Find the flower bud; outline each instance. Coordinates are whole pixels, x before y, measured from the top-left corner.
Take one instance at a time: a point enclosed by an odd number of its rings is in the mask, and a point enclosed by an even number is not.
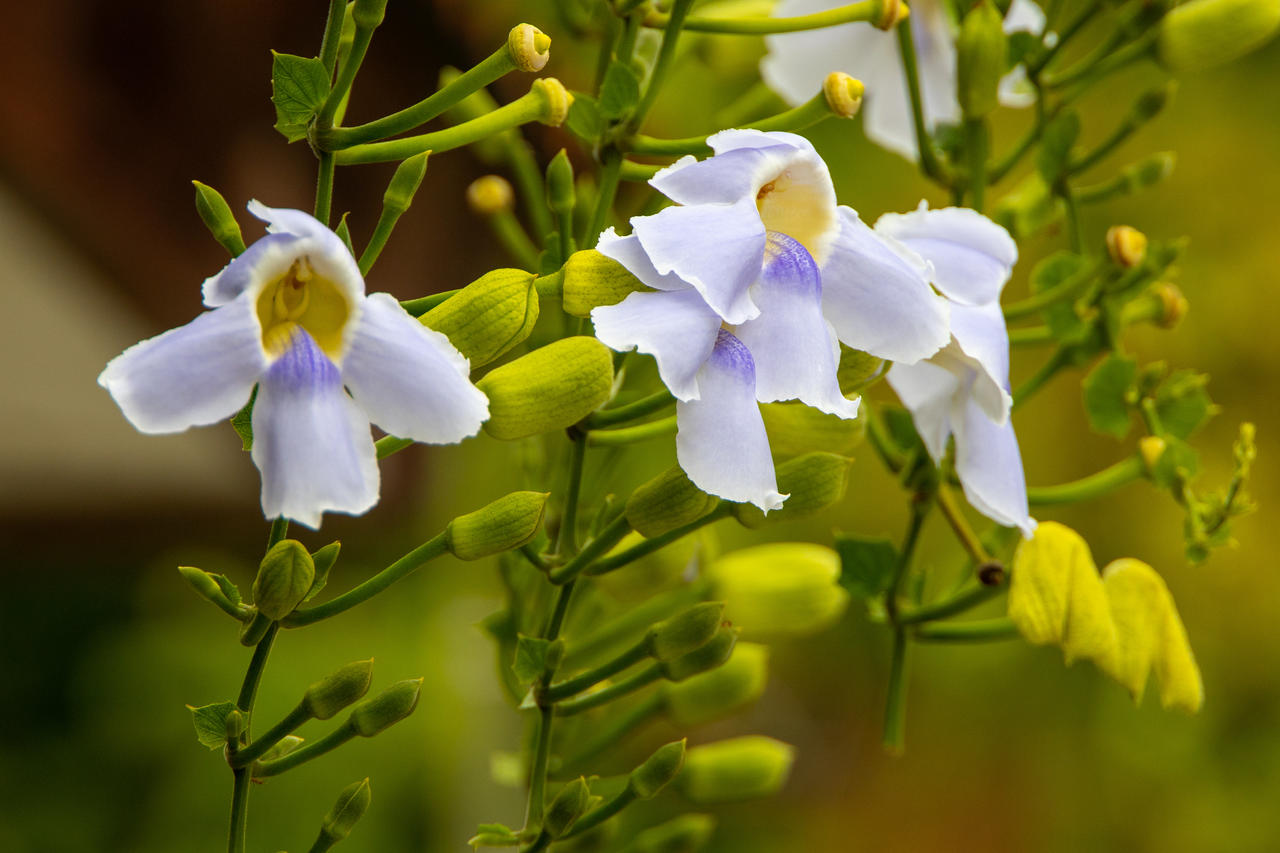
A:
[[[1124,168],[1122,172],[1130,189],[1134,191],[1151,186],[1164,180],[1172,174],[1176,163],[1176,156],[1174,152],[1159,152],[1143,160]]]
[[[582,776],[562,788],[548,806],[544,819],[543,828],[552,838],[558,838],[570,829],[586,810],[590,795],[587,783]]]
[[[1161,304],[1161,313],[1157,320],[1157,325],[1165,329],[1171,329],[1176,327],[1189,310],[1189,303],[1182,291],[1175,285],[1165,280],[1154,284],[1153,289]]]
[[[686,750],[686,740],[682,739],[662,746],[629,775],[628,786],[640,799],[651,799],[679,775],[683,766]]]
[[[573,169],[565,149],[562,148],[552,159],[547,168],[546,174],[547,182],[547,198],[548,206],[552,212],[560,214],[572,213],[575,203],[575,193]]]
[[[663,534],[703,517],[718,505],[719,499],[700,490],[692,483],[681,468],[674,466],[636,489],[627,501],[624,512],[628,521],[634,530],[648,538]]]
[[[901,0],[881,0],[879,15],[873,23],[875,27],[885,31],[893,29],[896,25],[909,16],[909,6]]]
[[[230,615],[243,621],[252,615],[252,611],[241,603],[238,592],[233,584],[223,576],[218,576],[194,567],[179,566],[178,570],[182,576],[198,594]]]
[[[407,211],[425,175],[430,151],[425,151],[408,158],[400,163],[387,187],[383,198],[384,208],[399,215]]]
[[[310,685],[304,695],[303,702],[312,719],[327,720],[349,705],[363,697],[367,692],[371,683],[373,660],[350,662],[328,677]]]
[[[651,290],[618,262],[593,249],[573,253],[565,264],[562,288],[563,308],[566,313],[581,318],[589,318],[592,308],[616,304],[633,292]]]
[[[322,820],[322,833],[334,842],[341,840],[347,837],[357,821],[364,815],[371,801],[371,789],[368,777],[343,789],[334,805]]]
[[[368,29],[375,28],[381,24],[385,15],[385,10],[388,0],[354,0],[351,9],[351,16],[356,26]]]
[[[794,747],[766,736],[751,735],[698,746],[688,750],[680,780],[681,790],[690,799],[699,803],[713,803],[764,797],[777,793],[786,782],[794,757]]]
[[[998,90],[1000,78],[1004,75],[1007,52],[1007,37],[1004,31],[1001,14],[989,0],[982,0],[965,14],[957,42],[957,96],[965,118],[981,118],[992,112],[998,106]]]
[[[353,709],[349,719],[350,724],[357,734],[363,737],[372,737],[410,715],[418,704],[423,678],[403,680],[393,685],[375,697],[361,701]]]
[[[1158,436],[1145,436],[1140,438],[1138,444],[1139,451],[1149,477],[1154,472],[1167,447],[1166,441]]]
[[[724,606],[722,602],[703,602],[651,627],[645,637],[649,655],[658,661],[672,661],[699,648],[711,640],[717,633],[721,625]]]
[[[1173,71],[1195,71],[1226,63],[1250,52],[1268,41],[1280,27],[1280,4],[1272,0],[1192,0],[1169,11],[1158,24],[1156,54],[1161,64]]]
[[[723,666],[678,683],[670,683],[663,686],[662,693],[666,714],[681,728],[693,727],[729,716],[753,703],[762,695],[767,679],[768,648],[759,644],[739,641],[728,661]]]
[[[726,603],[726,616],[752,637],[807,635],[832,625],[843,613],[850,595],[839,583],[840,559],[832,549],[812,543],[770,543],[740,550],[721,557],[706,569],[705,576],[711,584],[711,595]]]
[[[522,23],[513,28],[509,33],[507,44],[508,51],[517,69],[526,72],[540,71],[548,62],[551,38],[533,25]]]
[[[293,752],[304,742],[304,738],[296,735],[287,735],[274,745],[267,750],[255,763],[262,763],[281,758]]]
[[[522,438],[569,427],[596,409],[610,397],[613,380],[613,364],[610,350],[593,337],[577,336],[560,340],[525,355],[492,371],[475,384],[490,400],[490,418],[484,425],[485,431],[496,438],[506,440]]]
[[[863,439],[865,432],[865,418],[844,419],[798,403],[762,403],[760,409],[775,461],[784,460],[820,450],[849,457],[853,450]]]
[[[1113,262],[1123,268],[1131,268],[1141,263],[1145,259],[1148,242],[1147,237],[1141,232],[1127,225],[1118,225],[1107,229],[1105,240],[1108,252]]]
[[[198,181],[192,180],[195,190],[195,203],[198,214],[217,242],[231,254],[237,256],[245,251],[246,245],[243,239],[241,229],[224,197],[215,189]]]
[[[823,83],[823,90],[828,106],[835,115],[842,118],[851,118],[859,112],[866,87],[862,82],[843,72],[836,71],[828,74]]]
[[[545,98],[546,106],[543,115],[539,120],[543,124],[554,127],[561,125],[567,117],[569,109],[573,102],[573,98],[560,81],[555,78],[548,77],[535,80],[531,89],[538,92]]]
[[[645,830],[637,834],[628,849],[629,853],[696,853],[706,846],[715,830],[716,820],[711,814],[685,814]]]
[[[511,184],[504,178],[498,175],[485,175],[472,182],[466,192],[466,200],[471,210],[481,216],[491,216],[498,213],[513,211],[514,206],[514,193]]]
[[[541,524],[548,493],[528,491],[514,492],[496,500],[478,510],[453,519],[446,528],[445,535],[447,549],[460,559],[473,560],[519,547],[532,539]]]
[[[315,576],[315,566],[312,557],[301,543],[292,539],[285,539],[273,546],[264,557],[252,588],[255,603],[260,613],[272,620],[278,621],[293,611],[309,591]]]
[[[678,658],[665,662],[659,662],[658,666],[667,680],[678,682],[693,676],[716,668],[729,659],[737,639],[739,629],[728,627],[720,627],[716,634],[707,642],[698,648]]]
[[[766,515],[753,504],[737,504],[733,506],[734,515],[740,523],[749,528],[757,528],[776,521],[793,519],[816,512],[840,500],[846,492],[848,476],[853,460],[833,453],[813,452],[792,459],[776,467],[778,491],[789,496],[782,508]]]
[[[238,708],[234,708],[227,713],[225,721],[226,740],[230,743],[235,743],[242,734],[248,730],[248,716]]]
[[[495,360],[528,337],[539,315],[539,301],[532,273],[515,269],[500,269],[489,272],[423,315],[419,320],[426,326],[445,335],[461,354],[469,359],[472,369]]]

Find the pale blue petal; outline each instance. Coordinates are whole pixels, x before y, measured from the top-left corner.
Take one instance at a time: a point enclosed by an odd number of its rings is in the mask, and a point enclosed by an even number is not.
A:
[[[875,226],[876,232],[896,239],[930,262],[934,268],[933,282],[943,294],[953,301],[968,305],[980,305],[998,301],[1018,257],[1017,245],[1005,229],[973,209],[954,207],[930,210],[923,201],[917,210],[903,214],[891,213],[881,216]]]
[[[284,275],[299,254],[298,248],[306,241],[292,234],[280,233],[267,235],[254,243],[230,262],[217,274],[205,280],[202,287],[203,302],[207,307],[215,308],[231,302],[247,289],[259,287]]]
[[[720,330],[712,355],[696,376],[701,396],[697,400],[677,403],[677,460],[692,482],[704,491],[733,502],[750,502],[765,511],[780,508],[786,496],[779,494],[767,436],[754,392],[754,370],[751,356],[746,347],[726,330]]]
[[[681,400],[698,399],[698,387],[694,376],[711,355],[721,323],[720,317],[709,308],[697,292],[690,289],[678,292],[642,292],[629,294],[619,305],[596,307],[591,313],[596,337],[615,351],[623,352],[632,349],[655,356],[661,379],[671,393]]]
[[[356,260],[341,239],[333,231],[305,212],[293,209],[270,208],[255,200],[249,202],[248,209],[256,217],[268,223],[269,234],[288,233],[304,238],[306,242],[298,247],[298,255],[306,257],[316,273],[332,282],[354,303],[365,293],[365,284]]]
[[[952,332],[956,344],[976,373],[970,392],[979,406],[997,423],[1004,423],[1012,403],[1009,385],[1009,347],[1007,331],[1002,311],[998,303],[976,307],[953,305],[951,309]]]
[[[618,262],[647,286],[658,290],[667,291],[688,290],[693,287],[675,274],[660,275],[653,266],[638,239],[633,235],[622,237],[617,236],[614,228],[610,227],[599,236],[596,248],[601,254]]]
[[[246,297],[200,315],[190,323],[134,345],[111,361],[98,378],[98,383],[109,391],[129,421],[143,433],[172,433],[226,419],[246,404],[254,384],[267,368],[267,358],[261,343],[261,331],[252,303]]]
[[[297,328],[287,351],[271,365],[260,384],[252,416],[254,435],[252,458],[262,475],[262,510],[268,518],[281,516],[318,529],[323,512],[331,511],[361,515],[378,501],[379,475],[368,418],[344,390],[339,371],[302,328]]]
[[[957,405],[953,416],[956,442],[956,470],[969,503],[982,514],[1000,524],[1019,528],[1025,537],[1030,537],[1037,524],[1029,515],[1024,473],[1018,444],[1011,421],[996,425],[972,400]]]
[[[934,461],[941,461],[945,455],[948,441],[953,429],[952,421],[953,401],[960,395],[961,381],[953,372],[930,362],[922,362],[912,365],[894,364],[887,374],[886,379],[912,415],[916,429]]]
[[[798,134],[784,131],[766,131],[749,129],[729,129],[717,132],[707,138],[707,143],[718,156],[732,151],[743,150],[762,150],[778,146],[794,149],[798,153],[817,157],[816,150],[808,139]]]
[[[761,402],[797,399],[824,412],[851,419],[857,415],[858,402],[848,400],[841,394],[836,373],[840,351],[822,314],[822,285],[817,266],[807,251],[796,241],[785,235],[769,231],[765,265],[754,297],[761,310],[760,316],[738,326],[735,334],[748,348],[754,361],[756,398]]]
[[[427,327],[407,313],[394,298],[384,292],[366,296],[361,316],[342,367],[342,379],[370,420],[392,435],[432,444],[455,443],[476,434],[488,416],[488,398],[470,382],[468,360],[459,353],[446,336]]]
[[[754,199],[760,188],[778,176],[795,160],[799,150],[789,145],[773,144],[762,148],[730,150],[702,160],[687,155],[654,175],[649,183],[672,200],[684,205],[713,204],[730,204],[747,198]]]
[[[929,266],[918,255],[873,231],[849,207],[839,207],[841,227],[828,258],[821,266],[824,313],[836,330],[840,340],[852,347],[896,362],[913,363],[938,351],[949,340],[948,305],[928,286]]]

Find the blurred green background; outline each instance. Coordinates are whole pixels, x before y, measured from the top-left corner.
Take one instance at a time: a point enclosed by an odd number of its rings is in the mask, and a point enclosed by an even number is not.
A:
[[[227,573],[247,588],[268,530],[257,508],[257,475],[229,427],[156,438],[133,433],[93,377],[124,346],[190,319],[199,309],[199,283],[226,260],[193,213],[190,179],[218,186],[238,210],[249,199],[310,209],[314,162],[304,145],[287,146],[271,128],[268,49],[313,54],[322,31],[325,2],[53,0],[9,8],[0,36],[0,252],[6,309],[0,316],[7,368],[0,411],[0,649],[0,851],[212,851],[222,849],[230,780],[219,759],[195,743],[185,707],[233,698],[248,659],[230,622],[187,591],[174,570],[179,563]],[[878,746],[889,640],[856,604],[831,632],[775,647],[767,694],[750,713],[694,733],[694,742],[758,731],[797,745],[799,758],[784,794],[766,802],[721,807],[713,850],[1267,851],[1280,849],[1280,595],[1269,509],[1280,501],[1276,241],[1280,217],[1280,42],[1231,66],[1184,78],[1173,105],[1096,174],[1156,150],[1178,151],[1174,177],[1141,197],[1086,211],[1087,237],[1097,246],[1108,224],[1128,223],[1159,239],[1187,234],[1191,246],[1175,277],[1192,310],[1177,330],[1134,329],[1127,341],[1138,359],[1206,370],[1221,413],[1197,436],[1207,485],[1224,484],[1239,420],[1258,423],[1259,455],[1253,490],[1262,512],[1236,523],[1237,545],[1192,568],[1182,558],[1181,513],[1164,494],[1138,483],[1094,504],[1037,513],[1072,525],[1089,539],[1099,564],[1130,555],[1155,565],[1172,589],[1203,672],[1207,701],[1197,717],[1161,712],[1154,695],[1136,709],[1123,690],[1086,665],[1065,669],[1056,650],[1008,644],[921,647],[911,679],[906,756],[890,759]],[[348,659],[376,658],[375,685],[425,675],[422,705],[408,722],[253,791],[250,850],[306,849],[339,788],[371,775],[374,805],[342,850],[459,850],[480,821],[519,822],[524,794],[491,779],[493,753],[519,749],[522,719],[500,696],[490,644],[476,624],[500,604],[493,565],[440,560],[367,606],[278,642],[261,691],[259,721],[285,713],[306,685]],[[444,63],[465,67],[493,50],[515,22],[532,21],[555,38],[548,73],[585,88],[594,52],[575,44],[550,2],[395,1],[356,85],[350,120],[366,120],[421,98]],[[328,518],[321,533],[296,532],[309,546],[344,540],[334,587],[351,585],[434,533],[449,519],[505,492],[519,454],[485,437],[458,448],[413,448],[383,464],[383,502],[364,519]],[[406,298],[460,286],[507,260],[462,203],[466,184],[485,170],[464,151],[433,158],[426,182],[368,284]],[[1089,432],[1080,405],[1079,372],[1065,373],[1016,417],[1029,483],[1047,485],[1097,471],[1132,448]],[[946,202],[908,164],[865,143],[857,121],[826,124],[811,134],[831,165],[840,198],[872,221],[880,212]],[[696,39],[651,123],[655,134],[692,135],[749,83],[760,41]],[[764,538],[828,541],[832,528],[899,537],[906,512],[874,456],[862,454],[846,501],[812,520],[772,526],[760,535],[725,529],[725,548]],[[1126,72],[1084,100],[1086,139],[1101,139],[1140,91],[1162,78],[1149,66]],[[349,210],[357,242],[369,235],[390,168],[339,171],[335,210]],[[938,519],[927,529],[922,561],[950,572],[956,551]],[[1008,294],[1022,296],[1031,263],[1063,243],[1051,234],[1026,246]],[[541,126],[528,132],[544,160],[571,138]],[[671,793],[637,811],[640,826],[679,806]],[[1016,352],[1013,384],[1033,371],[1043,351]],[[1014,139],[1026,116],[1013,115],[996,128],[996,148]],[[673,732],[655,728],[627,749],[640,756]],[[504,100],[522,93],[528,79],[508,79],[496,88]],[[630,468],[612,474],[618,490],[640,481]],[[645,467],[666,464],[671,449],[657,448]]]

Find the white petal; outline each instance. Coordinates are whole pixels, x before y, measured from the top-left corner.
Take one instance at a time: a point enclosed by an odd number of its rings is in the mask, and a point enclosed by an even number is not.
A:
[[[948,369],[929,362],[922,362],[912,365],[894,364],[885,378],[911,413],[917,431],[933,459],[938,462],[944,457],[953,427],[951,421],[953,402],[961,387],[960,379]]]
[[[692,482],[704,491],[734,502],[750,502],[765,511],[780,508],[786,496],[779,494],[767,436],[754,392],[754,369],[748,349],[729,332],[720,330],[714,351],[697,376],[700,396],[697,400],[677,403],[677,460]]]
[[[267,357],[261,344],[261,330],[251,301],[246,298],[202,314],[188,324],[134,345],[111,361],[97,379],[111,394],[129,421],[143,433],[172,433],[226,419],[246,404],[254,384],[267,368]]]
[[[821,268],[824,312],[842,341],[851,347],[897,362],[913,363],[938,351],[949,340],[948,307],[945,300],[933,292],[928,283],[929,267],[918,255],[871,230],[851,209],[841,206],[839,210],[841,229],[828,258]]]
[[[1021,64],[1014,67],[999,80],[998,99],[1002,106],[1012,108],[1027,108],[1035,104],[1036,96],[1034,88],[1028,78],[1025,67]]]
[[[1034,104],[1036,97],[1034,89],[1029,82],[1024,65],[1018,65],[1001,78],[999,86],[999,100],[1002,106],[1017,108],[1025,108]],[[1019,31],[1023,31],[1038,35],[1043,32],[1045,23],[1045,13],[1031,0],[1012,0],[1004,18],[1003,29],[1009,34]]]
[[[760,313],[746,292],[758,277],[763,260],[765,233],[753,196],[731,205],[703,205],[670,207],[652,216],[632,219],[635,234],[660,276],[674,272],[694,287],[727,323],[740,323]]]
[[[305,254],[316,273],[336,284],[353,304],[365,293],[365,285],[356,260],[336,233],[305,212],[293,209],[270,208],[255,200],[249,202],[248,209],[256,217],[268,223],[268,230],[271,234],[286,233],[305,238],[307,242],[299,251],[300,256]]]
[[[851,419],[857,415],[858,402],[849,400],[841,394],[836,374],[839,350],[822,315],[822,285],[816,263],[799,243],[785,235],[770,232],[765,265],[754,297],[762,312],[759,317],[742,324],[736,330],[737,336],[750,350],[755,365],[755,391],[757,400],[764,402],[797,399],[824,412]]]
[[[1018,445],[1011,421],[998,426],[972,401],[958,404],[953,415],[956,441],[956,470],[969,503],[983,515],[1003,525],[1017,527],[1029,538],[1034,531],[1036,523],[1029,515],[1024,474]]]
[[[754,199],[761,187],[781,174],[801,152],[792,146],[775,144],[759,148],[745,148],[732,150],[701,160],[688,155],[656,173],[649,183],[672,200],[684,205],[715,204],[730,204],[745,199]]]
[[[231,302],[247,289],[275,280],[284,275],[299,255],[298,247],[306,242],[293,234],[268,234],[246,248],[246,250],[226,265],[220,272],[205,280],[202,287],[203,302],[206,306],[214,308]]]
[[[469,379],[469,363],[443,334],[430,329],[407,313],[391,295],[379,292],[365,298],[363,312],[341,371],[342,379],[372,422],[391,434],[421,442],[437,444],[455,443],[476,434],[488,415],[488,399]]]
[[[756,129],[727,129],[713,134],[707,138],[707,143],[718,156],[728,152],[742,150],[761,150],[778,146],[794,149],[799,153],[816,156],[816,150],[808,139],[798,134],[784,131],[764,131]]]
[[[664,291],[689,290],[692,286],[675,274],[660,275],[653,266],[639,241],[634,235],[618,237],[613,227],[609,227],[599,237],[596,248],[601,254],[618,262],[648,287]]]
[[[338,369],[319,349],[309,335],[299,327],[288,350],[271,365],[260,384],[253,412],[254,442],[251,455],[262,476],[262,510],[267,517],[282,516],[317,529],[326,510],[360,515],[378,501],[379,476],[368,418],[344,390]]]
[[[1024,31],[1037,35],[1043,32],[1045,23],[1045,15],[1039,6],[1031,0],[1012,0],[1004,19],[1003,29],[1007,33],[1012,33],[1018,31]]]
[[[697,292],[690,289],[678,292],[646,292],[630,294],[619,304],[594,308],[591,315],[597,338],[617,352],[633,349],[655,356],[661,380],[680,401],[697,399],[699,390],[694,376],[710,356],[721,324],[720,317],[709,308]]]
[[[974,210],[957,207],[930,210],[923,201],[917,210],[905,214],[889,213],[881,216],[875,226],[876,232],[897,239],[931,263],[934,268],[933,282],[948,299],[968,305],[979,305],[997,301],[1018,257],[1017,245],[1005,229]]]
[[[976,307],[953,305],[951,311],[952,332],[957,346],[976,373],[970,392],[977,403],[994,422],[1003,423],[1007,418],[1012,402],[1009,385],[1009,347],[1007,330],[1000,305],[992,304]]]

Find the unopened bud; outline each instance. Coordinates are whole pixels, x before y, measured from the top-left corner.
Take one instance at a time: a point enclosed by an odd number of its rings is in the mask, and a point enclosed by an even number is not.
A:
[[[673,660],[659,663],[658,666],[667,680],[679,682],[698,674],[715,669],[727,661],[731,655],[737,640],[738,629],[722,626],[710,640],[695,650]]]
[[[577,336],[559,340],[494,369],[475,384],[490,400],[490,418],[484,425],[484,430],[497,439],[512,440],[566,428],[575,424],[606,401],[612,391],[613,365],[611,351],[594,337]]]
[[[712,803],[766,797],[777,793],[787,780],[794,757],[794,747],[766,736],[753,735],[697,746],[688,751],[680,781],[681,788],[688,798],[698,803]]]
[[[408,209],[425,175],[430,151],[425,151],[408,158],[399,164],[384,194],[384,208],[401,215]]]
[[[890,30],[909,16],[909,6],[901,0],[881,0],[879,15],[873,23],[878,28],[885,31]]]
[[[182,576],[197,593],[230,615],[243,621],[252,615],[252,611],[243,605],[233,584],[223,576],[217,576],[195,567],[179,566],[178,570]]]
[[[662,692],[666,712],[680,728],[693,727],[732,715],[754,702],[762,695],[767,679],[768,648],[764,645],[738,641],[730,658],[723,666],[680,682],[664,685]]]
[[[233,708],[227,715],[225,719],[225,728],[227,741],[234,744],[240,736],[248,729],[248,716],[238,708]]]
[[[1172,98],[1177,88],[1177,82],[1169,81],[1161,87],[1142,93],[1134,103],[1130,111],[1130,120],[1136,124],[1150,121],[1164,109]]]
[[[689,479],[681,468],[675,466],[638,487],[626,502],[625,515],[632,528],[643,536],[650,538],[663,534],[703,517],[719,503],[719,499],[700,490]]]
[[[740,550],[721,557],[707,568],[704,575],[711,584],[711,595],[726,603],[726,616],[751,637],[801,635],[815,633],[834,623],[844,613],[850,594],[839,584],[840,559],[833,549],[812,543],[770,543]]]
[[[351,16],[356,26],[369,29],[375,28],[381,24],[385,15],[385,10],[388,0],[354,0],[351,10]]]
[[[540,71],[548,62],[551,38],[533,25],[522,23],[513,28],[508,35],[507,47],[513,62],[519,70],[526,72]]]
[[[575,192],[573,168],[565,149],[561,149],[552,159],[547,168],[546,174],[547,182],[547,197],[548,207],[555,213],[563,214],[572,212],[575,205]]]
[[[1156,322],[1160,327],[1166,329],[1171,329],[1177,326],[1189,310],[1189,303],[1182,291],[1175,285],[1166,281],[1156,282],[1152,289],[1160,300],[1162,311]]]
[[[368,777],[343,789],[334,805],[322,820],[322,833],[335,842],[347,837],[356,823],[366,812],[371,801],[371,789]]]
[[[304,743],[305,738],[295,735],[287,735],[265,752],[263,754],[256,763],[264,763],[281,758],[291,753]]]
[[[215,189],[198,181],[192,180],[195,190],[195,203],[198,214],[217,242],[235,257],[241,254],[246,248],[240,227],[224,197]]]
[[[733,506],[734,515],[740,523],[749,528],[757,528],[776,521],[793,519],[816,512],[840,500],[846,492],[848,476],[853,460],[833,453],[813,452],[795,458],[776,466],[777,487],[780,492],[789,496],[782,508],[766,515],[752,504],[737,504]]]
[[[1139,439],[1138,445],[1140,454],[1148,474],[1153,473],[1167,447],[1167,443],[1162,437],[1149,435]]]
[[[311,684],[304,695],[303,702],[310,716],[315,719],[327,720],[349,705],[362,698],[367,692],[371,683],[373,660],[350,662],[328,677]]]
[[[1169,11],[1160,21],[1156,47],[1156,54],[1161,64],[1173,71],[1195,71],[1226,63],[1250,52],[1268,41],[1280,27],[1280,4],[1272,0],[1192,0]]]
[[[563,310],[570,315],[582,318],[589,318],[592,308],[616,304],[633,292],[650,290],[621,264],[593,249],[573,253],[565,264],[562,287]]]
[[[1117,225],[1108,229],[1105,240],[1109,255],[1114,263],[1123,268],[1131,268],[1141,263],[1145,259],[1148,242],[1145,234],[1127,225]]]
[[[285,539],[273,546],[263,558],[252,589],[255,603],[259,612],[271,620],[278,621],[291,613],[304,598],[310,589],[315,576],[315,566],[312,557],[301,543],[292,539]]]
[[[1001,15],[992,2],[981,0],[964,17],[957,42],[957,97],[966,118],[982,118],[997,108],[999,81],[1004,74],[1007,51],[1007,40]]]
[[[820,450],[848,457],[865,436],[865,418],[845,419],[796,402],[762,404],[760,408],[774,460],[784,460]]]
[[[517,548],[532,539],[541,524],[548,493],[528,491],[509,493],[476,511],[454,518],[445,529],[447,549],[460,559],[473,560]]]
[[[585,811],[590,797],[588,786],[584,777],[579,777],[563,787],[548,806],[542,828],[553,838],[557,838],[566,833]]]
[[[683,766],[686,749],[686,740],[683,739],[663,745],[629,775],[628,786],[640,799],[651,799],[679,775]]]
[[[1123,172],[1130,187],[1134,190],[1145,188],[1153,185],[1169,177],[1175,168],[1176,156],[1174,152],[1160,152],[1125,168]]]
[[[518,269],[500,269],[489,272],[423,315],[419,320],[426,326],[445,335],[457,350],[468,359],[472,368],[491,362],[528,338],[539,315],[540,305],[532,274]]]
[[[511,184],[503,177],[496,175],[486,175],[477,179],[470,184],[466,192],[466,198],[468,205],[472,211],[482,216],[488,216],[513,210],[514,206],[514,193]]]
[[[837,116],[843,118],[851,118],[857,114],[861,106],[865,88],[863,82],[843,72],[836,71],[828,74],[823,83],[823,93],[830,109]]]
[[[685,814],[656,826],[645,830],[637,834],[628,849],[634,853],[696,853],[706,846],[715,830],[716,822],[712,815],[704,814]]]
[[[419,678],[398,682],[373,698],[364,700],[355,706],[350,716],[350,724],[357,734],[363,737],[372,737],[410,715],[418,703],[423,679]]]
[[[531,89],[539,92],[545,99],[546,107],[540,122],[549,126],[556,127],[562,124],[567,117],[569,109],[573,101],[573,97],[558,79],[548,77],[535,80]]]
[[[672,661],[701,647],[715,636],[721,625],[724,606],[722,602],[705,602],[694,606],[650,628],[645,639],[649,655],[658,661]]]

